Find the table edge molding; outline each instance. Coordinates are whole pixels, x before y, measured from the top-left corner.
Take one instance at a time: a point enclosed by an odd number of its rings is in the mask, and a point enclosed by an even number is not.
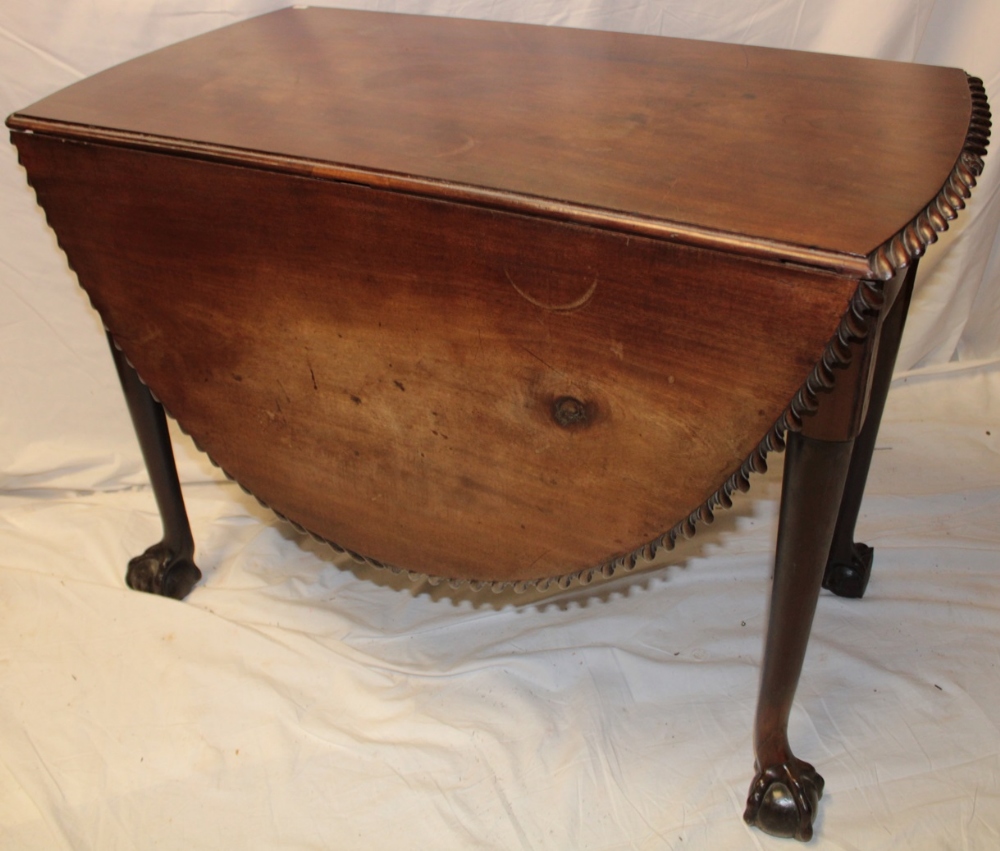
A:
[[[938,240],[938,233],[948,230],[950,222],[956,219],[960,210],[964,209],[978,178],[982,173],[990,135],[991,115],[982,79],[967,74],[971,100],[970,122],[962,150],[951,173],[933,200],[908,224],[892,237],[869,254],[868,259],[869,269],[868,278],[887,281],[924,254],[928,246]]]
[[[105,144],[149,152],[196,158],[228,165],[253,168],[355,184],[441,200],[537,216],[655,238],[677,243],[779,262],[799,264],[852,277],[887,280],[919,258],[957,216],[982,170],[990,133],[991,115],[982,79],[966,74],[971,100],[970,121],[959,157],[937,195],[905,226],[866,255],[720,230],[708,226],[674,221],[507,190],[283,154],[51,119],[20,112],[9,114],[5,123],[10,131],[41,134],[86,143]]]

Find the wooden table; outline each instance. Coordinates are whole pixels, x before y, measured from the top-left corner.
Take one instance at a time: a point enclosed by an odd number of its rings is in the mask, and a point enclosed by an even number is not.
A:
[[[772,451],[787,449],[773,592],[755,734],[756,769],[746,820],[778,835],[809,839],[823,780],[791,751],[785,730],[821,584],[841,595],[862,596],[871,566],[871,549],[852,540],[859,505],[919,258],[964,205],[983,164],[990,118],[981,82],[959,70],[655,37],[327,9],[286,9],[175,45],[92,77],[11,116],[7,123],[40,204],[106,327],[164,522],[164,539],[129,563],[131,587],[181,599],[200,578],[164,419],[164,407],[227,474],[298,527],[378,566],[477,584],[564,586],[639,567],[729,506]]]

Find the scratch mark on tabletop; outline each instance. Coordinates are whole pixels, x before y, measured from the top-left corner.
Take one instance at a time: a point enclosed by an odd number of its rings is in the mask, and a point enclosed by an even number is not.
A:
[[[588,289],[576,299],[562,304],[548,304],[537,299],[526,292],[515,283],[508,270],[504,268],[504,274],[515,291],[530,303],[544,310],[556,312],[568,312],[581,308],[591,300],[596,291],[598,283],[597,276]]]
[[[517,346],[530,356],[538,361],[546,367],[559,375],[565,375],[565,373],[550,364],[523,344],[517,343]]]

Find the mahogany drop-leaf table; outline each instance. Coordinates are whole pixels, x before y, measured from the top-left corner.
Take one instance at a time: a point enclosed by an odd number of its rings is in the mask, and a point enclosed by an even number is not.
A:
[[[963,207],[982,168],[991,122],[982,83],[960,70],[676,39],[405,15],[300,8],[261,16],[141,57],[60,91],[7,119],[22,163],[64,251],[105,325],[163,519],[164,539],[128,565],[129,586],[182,599],[200,577],[164,418],[165,408],[226,473],[296,526],[372,563],[441,579],[518,587],[585,582],[642,564],[713,519],[775,450],[786,450],[777,552],[754,741],[757,768],[744,817],[768,832],[808,840],[824,782],[812,766],[793,755],[785,731],[821,585],[843,596],[863,595],[872,551],[852,536],[919,257]]]

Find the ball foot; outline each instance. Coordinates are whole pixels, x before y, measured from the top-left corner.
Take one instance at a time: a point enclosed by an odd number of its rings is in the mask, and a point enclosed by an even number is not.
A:
[[[813,827],[824,785],[823,779],[810,764],[793,757],[790,761],[758,771],[751,785],[744,820],[766,833],[779,837],[808,841],[813,836]]]
[[[860,598],[864,595],[871,573],[874,549],[863,543],[853,543],[850,558],[846,560],[832,559],[828,562],[823,579],[823,587],[842,597],[851,598]]]
[[[162,542],[150,546],[142,555],[130,559],[126,576],[126,584],[132,589],[180,600],[188,594],[201,578],[201,572],[189,556],[175,553]]]

